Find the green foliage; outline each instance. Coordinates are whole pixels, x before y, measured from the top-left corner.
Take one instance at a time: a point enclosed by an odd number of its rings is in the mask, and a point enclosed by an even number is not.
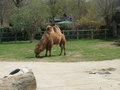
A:
[[[19,8],[14,8],[12,12],[13,13],[10,19],[14,24],[14,25],[18,26],[18,23],[17,25],[14,23],[19,22],[21,22],[26,23],[24,24],[29,26],[30,25],[35,25],[35,23],[41,19],[43,19],[49,16],[48,15],[47,9],[48,9],[46,5],[45,4],[40,1],[42,0],[31,0],[31,3],[29,5]]]
[[[51,17],[56,17],[61,15],[62,11],[59,3],[57,1],[56,3],[52,3],[49,5],[47,6],[49,6],[50,14]]]
[[[78,24],[80,28],[97,28],[102,24],[100,23],[104,24],[103,21],[104,21],[106,25],[108,23],[110,26],[112,14],[115,7],[114,6],[116,0],[28,0],[31,1],[27,4],[29,5],[24,5],[18,8],[17,8],[13,6],[5,0],[5,6],[10,6],[9,10],[1,11],[6,13],[5,14],[4,16],[1,12],[1,15],[0,15],[2,18],[5,17],[5,20],[7,20],[6,17],[10,19],[9,21],[13,23],[14,25],[14,30],[18,31],[22,29],[22,28],[26,28],[26,30],[34,31],[36,30],[32,27],[38,28],[39,26],[41,30],[45,30],[46,24],[46,20],[49,25],[49,19],[51,19],[51,21],[54,25],[54,19],[60,19],[61,17],[64,19],[68,18],[67,19],[69,20],[71,18],[75,23],[75,20]],[[19,24],[15,24],[19,22],[25,23],[20,25]],[[66,28],[68,27],[63,25],[63,26],[61,27]],[[68,16],[64,17],[62,16],[66,15]],[[35,30],[30,30],[30,29],[34,29]]]
[[[83,16],[87,13],[86,8],[87,8],[87,4],[85,0],[60,0],[60,2],[59,2],[62,10],[62,14],[66,13],[67,15],[72,17],[72,18],[76,20],[77,19],[78,19]]]
[[[60,27],[61,30],[70,30],[73,29],[69,26],[71,25],[61,24]]]
[[[85,0],[71,0],[70,5],[71,3],[71,12],[75,19],[78,19],[84,16],[87,12],[87,4]]]
[[[87,4],[87,6],[88,6],[86,15],[81,17],[78,21],[77,19],[77,23],[82,27],[92,28],[96,28],[100,26],[101,20],[100,18],[96,13],[95,3],[91,1],[90,0]]]
[[[24,6],[20,8],[14,8],[12,11],[13,14],[12,15],[10,18],[10,21],[13,23],[14,27],[13,25],[14,30],[20,32],[18,31],[24,30],[26,31],[28,35],[31,42],[32,42],[37,31],[38,32],[38,30],[37,30],[39,26],[40,27],[42,25],[46,24],[45,23],[46,18],[49,16],[48,11],[48,6],[45,4],[44,4],[42,0],[30,0],[30,3],[26,6]],[[23,24],[20,24],[21,23]]]

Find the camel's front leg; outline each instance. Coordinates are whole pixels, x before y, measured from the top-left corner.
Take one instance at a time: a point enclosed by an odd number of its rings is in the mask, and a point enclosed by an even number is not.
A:
[[[66,50],[64,46],[64,55],[66,55]]]
[[[61,43],[60,44],[61,51],[59,55],[60,56],[61,56],[63,51],[63,47]]]
[[[51,48],[49,51],[49,55],[51,58]]]
[[[40,53],[35,53],[35,57],[37,58],[41,58],[42,57],[38,54]]]
[[[63,45],[64,53],[65,56],[66,54],[66,49],[65,45]]]
[[[46,50],[45,57],[47,57],[48,52],[47,48]]]
[[[39,56],[39,54],[37,53],[35,53],[35,57],[38,58]]]

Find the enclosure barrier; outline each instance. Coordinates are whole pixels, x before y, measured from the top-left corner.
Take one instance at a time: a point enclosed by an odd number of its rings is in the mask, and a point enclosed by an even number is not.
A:
[[[85,38],[92,39],[106,39],[112,37],[113,37],[113,35],[112,30],[106,29],[100,29],[98,30],[92,29],[88,30],[64,30],[62,31],[64,35],[65,35],[68,40],[77,39],[87,39]]]
[[[72,40],[85,39],[103,39],[112,38],[113,36],[113,31],[108,29],[100,29],[98,30],[92,29],[88,30],[62,30],[62,32],[65,36],[67,40]],[[40,32],[42,33],[36,34],[35,39],[40,39],[44,32]]]
[[[92,29],[88,30],[62,30],[62,32],[65,36],[67,40],[71,40],[86,39],[103,39],[112,38],[113,36],[113,31],[108,29],[100,29],[98,30]],[[28,41],[29,39],[28,34],[25,34],[21,32],[17,33],[17,32],[12,33],[14,32],[5,32],[1,30],[0,33],[0,42],[4,42],[15,41],[13,42],[20,41]],[[44,33],[44,31],[40,31],[42,32],[36,34],[34,38],[34,39],[39,40],[42,36]]]

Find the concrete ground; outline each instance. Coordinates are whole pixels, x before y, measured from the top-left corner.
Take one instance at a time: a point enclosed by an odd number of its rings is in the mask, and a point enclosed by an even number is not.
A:
[[[109,60],[111,61],[106,61],[90,62],[86,62],[68,63],[60,63],[42,62],[0,62],[0,76],[1,78],[9,74],[9,72],[17,68],[29,67],[28,68],[32,69],[37,81],[37,90],[120,90],[120,60]]]

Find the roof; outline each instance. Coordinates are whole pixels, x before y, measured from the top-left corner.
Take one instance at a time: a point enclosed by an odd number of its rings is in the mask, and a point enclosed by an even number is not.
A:
[[[73,24],[74,22],[66,20],[67,21],[63,21],[56,23],[59,24]]]
[[[120,12],[120,7],[117,7],[116,10],[116,12]]]

